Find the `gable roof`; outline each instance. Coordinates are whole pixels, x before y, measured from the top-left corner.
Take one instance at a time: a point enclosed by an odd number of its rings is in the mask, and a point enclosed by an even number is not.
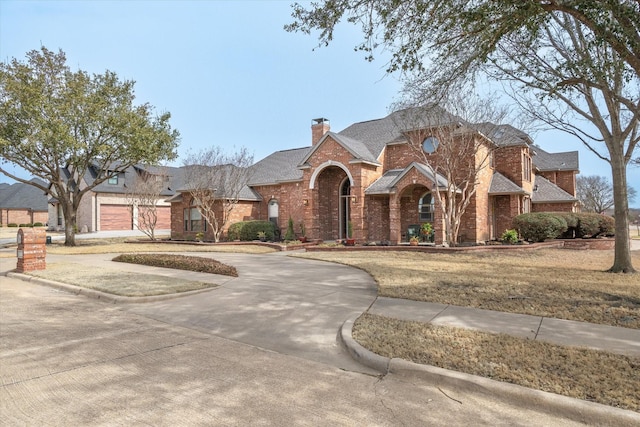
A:
[[[163,187],[160,196],[169,196],[174,194],[176,189],[182,186],[183,173],[182,168],[158,166],[150,166],[138,164],[127,168],[125,171],[118,174],[118,184],[110,184],[107,180],[94,187],[92,191],[98,193],[104,193],[125,194],[132,191],[138,178],[145,173],[152,175],[161,175],[166,174],[169,178]],[[97,179],[102,172],[95,164],[86,173],[84,179],[88,185]]]
[[[494,172],[489,189],[488,193],[491,195],[521,194],[529,194],[524,189],[516,184],[505,176],[498,172]]]
[[[579,170],[579,160],[578,151],[555,153],[549,153],[536,146],[531,146],[532,154],[532,161],[536,168],[541,171],[575,171]]]
[[[19,182],[9,185],[0,187],[0,208],[7,209],[30,209],[34,211],[48,211],[48,199],[46,194],[40,189],[28,184]],[[48,185],[45,182],[37,178],[30,180],[44,186]]]
[[[534,183],[534,191],[531,197],[532,203],[544,203],[575,202],[579,200],[542,176],[536,175]]]
[[[395,169],[387,171],[385,174],[373,183],[365,190],[365,194],[371,195],[380,194],[390,194],[395,193],[397,185],[407,173],[414,169],[431,181],[431,182],[436,183],[439,189],[446,188],[448,184],[448,182],[445,177],[439,174],[434,174],[429,167],[423,164],[415,162],[413,162],[403,169]]]
[[[306,163],[328,138],[331,138],[348,151],[353,156],[355,161],[361,161],[371,163],[375,165],[381,165],[377,160],[378,156],[374,156],[367,145],[363,142],[349,137],[331,132],[327,132],[323,136],[308,152],[299,164],[302,165]]]

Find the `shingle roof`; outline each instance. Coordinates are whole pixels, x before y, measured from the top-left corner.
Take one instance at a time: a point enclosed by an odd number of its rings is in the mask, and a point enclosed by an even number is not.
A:
[[[432,182],[437,183],[438,188],[447,188],[447,181],[445,177],[439,174],[434,175],[430,168],[423,164],[413,162],[404,169],[395,169],[387,171],[385,174],[373,183],[365,190],[365,194],[373,195],[376,194],[389,194],[395,192],[395,188],[400,180],[411,170],[415,168],[420,173]]]
[[[528,134],[508,124],[494,124],[489,122],[485,122],[472,125],[473,128],[477,130],[490,139],[498,146],[528,145],[532,143],[532,141]]]
[[[532,151],[532,161],[536,168],[541,171],[570,170],[570,171],[579,170],[579,160],[578,151],[555,153],[549,153],[538,147],[531,147]]]
[[[160,195],[165,196],[169,196],[174,194],[176,189],[182,186],[183,171],[179,168],[173,167],[164,167],[139,165],[135,165],[126,169],[123,173],[119,175],[117,184],[109,184],[108,180],[101,183],[94,187],[93,191],[99,193],[104,193],[125,194],[133,189],[136,181],[142,172],[146,172],[153,175],[168,174],[169,180]],[[85,181],[90,184],[98,177],[101,172],[95,165],[85,175]]]
[[[392,187],[391,183],[395,181],[398,176],[403,172],[403,169],[393,169],[386,172],[365,190],[365,194],[373,195],[376,194],[388,194],[392,192]]]
[[[22,183],[17,183],[0,188],[0,208],[9,209],[31,209],[35,211],[48,211],[48,199],[46,194],[40,189],[28,184]],[[30,180],[36,182],[43,186],[47,185],[45,182],[37,178]]]
[[[331,132],[327,132],[323,136],[306,154],[301,161],[300,165],[304,164],[320,148],[326,139],[331,138],[344,148],[357,160],[373,163],[379,165],[377,158],[379,156],[374,156],[364,142],[342,135]]]
[[[520,187],[499,172],[494,172],[490,186],[489,191],[489,195],[512,194],[523,194],[527,193],[524,189]]]
[[[365,144],[371,154],[377,159],[380,155],[386,144],[399,141],[404,141],[404,137],[403,132],[414,129],[448,124],[458,122],[462,120],[439,107],[426,107],[424,108],[412,108],[396,111],[383,118],[374,120],[356,123],[339,132],[338,134],[361,142]]]
[[[543,177],[536,175],[534,183],[534,191],[531,198],[532,203],[563,202],[574,202],[578,200],[567,192]]]
[[[249,186],[267,185],[272,185],[279,182],[296,181],[302,180],[303,172],[298,167],[312,147],[302,148],[278,151],[268,156],[251,166]]]

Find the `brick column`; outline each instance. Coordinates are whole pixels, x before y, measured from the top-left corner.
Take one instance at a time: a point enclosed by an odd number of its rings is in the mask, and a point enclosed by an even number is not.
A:
[[[389,216],[390,238],[390,244],[396,244],[400,243],[402,238],[401,221],[400,194],[395,194],[390,196],[389,205]]]
[[[28,271],[41,270],[46,269],[46,233],[44,229],[25,228],[27,229],[19,228],[17,235],[17,259],[18,257],[16,272],[23,273]]]

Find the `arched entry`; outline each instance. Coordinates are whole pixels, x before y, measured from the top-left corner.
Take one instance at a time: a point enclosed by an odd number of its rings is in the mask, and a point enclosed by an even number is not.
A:
[[[344,166],[338,165],[329,165],[316,174],[314,183],[316,194],[317,217],[318,233],[320,239],[327,240],[343,239],[347,237],[348,224],[350,216],[350,208],[349,204],[352,182],[350,178],[345,171]]]

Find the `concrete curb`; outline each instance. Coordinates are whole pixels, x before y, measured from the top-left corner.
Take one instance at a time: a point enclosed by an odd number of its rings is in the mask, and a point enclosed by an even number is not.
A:
[[[383,357],[368,350],[355,341],[352,336],[352,330],[356,317],[344,322],[338,334],[342,344],[355,360],[384,374],[391,373],[402,377],[421,378],[438,387],[445,387],[493,396],[512,405],[541,411],[548,414],[559,416],[590,425],[603,425],[636,426],[640,425],[640,414],[632,411],[616,408],[601,404],[551,393],[477,376],[428,365],[423,365],[396,358]]]
[[[25,274],[13,272],[8,272],[4,274],[8,277],[46,286],[77,295],[80,295],[106,302],[114,304],[127,303],[142,303],[163,301],[201,293],[217,289],[219,286],[185,292],[152,296],[134,297],[120,296],[103,292],[96,290],[58,282],[47,279],[35,277]]]

